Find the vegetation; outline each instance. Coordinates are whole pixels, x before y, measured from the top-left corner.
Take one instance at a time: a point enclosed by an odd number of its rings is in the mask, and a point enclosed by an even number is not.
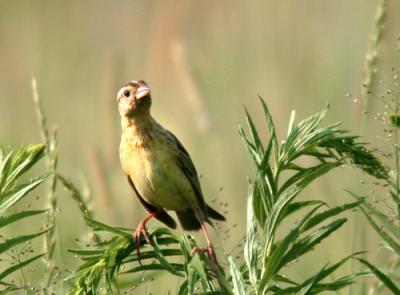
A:
[[[9,147],[5,139],[0,150],[0,294],[143,294],[153,294],[146,286],[161,284],[163,278],[171,279],[163,294],[314,294],[331,291],[343,294],[400,294],[400,132],[400,47],[398,42],[395,54],[395,63],[388,72],[377,69],[387,53],[381,51],[381,44],[388,30],[385,23],[390,16],[389,0],[378,0],[365,62],[365,73],[359,97],[348,94],[362,115],[359,132],[347,130],[348,123],[322,124],[329,111],[329,106],[305,119],[296,121],[295,110],[290,114],[286,135],[281,136],[282,120],[270,112],[271,103],[259,97],[260,112],[251,113],[245,108],[246,127],[239,125],[239,133],[252,168],[252,176],[248,178],[246,220],[236,220],[246,225],[244,240],[238,242],[234,250],[223,239],[217,247],[218,265],[214,267],[205,252],[191,250],[202,245],[194,234],[162,227],[149,228],[151,246],[142,239],[139,257],[133,239],[133,228],[119,226],[122,220],[99,213],[109,204],[109,213],[123,202],[113,205],[109,184],[113,182],[112,173],[104,173],[108,166],[96,157],[96,151],[90,151],[97,174],[89,182],[84,179],[77,185],[75,174],[69,177],[59,162],[63,155],[59,150],[70,143],[58,141],[58,131],[49,129],[35,80],[32,84],[34,101],[38,116],[42,144],[26,145],[21,148]],[[171,51],[180,79],[190,96],[189,102],[202,132],[208,132],[211,123],[193,77],[201,76],[199,68],[188,69],[185,50],[178,40]],[[359,174],[351,180],[351,190],[342,182],[334,182],[330,196],[325,187],[315,192],[313,188],[347,167],[353,167]],[[223,105],[233,105],[231,97],[237,93],[249,95],[247,88],[237,86],[220,95],[231,99]],[[64,232],[60,211],[76,224],[81,222],[84,228],[68,224],[70,231]],[[344,235],[348,242],[340,252],[331,241]],[[214,56],[210,63],[212,75],[218,75],[220,56]],[[117,62],[111,80],[119,81],[123,67]],[[345,195],[345,203],[329,198],[333,195]],[[378,247],[367,240],[366,236],[380,239]],[[66,207],[63,195],[69,195],[73,205]],[[222,231],[219,224],[214,224],[214,229],[220,237]],[[321,249],[327,249],[324,253],[335,253],[335,257],[320,254]],[[223,49],[224,63],[229,63],[229,57]],[[248,68],[240,63],[242,77]],[[79,106],[85,111],[85,101],[79,100]],[[99,186],[95,196],[89,188]],[[306,73],[302,64],[299,75]],[[79,231],[79,238],[69,236]],[[84,112],[88,122],[91,115]],[[230,205],[237,201],[230,197]],[[371,135],[382,140],[371,140]],[[110,203],[101,203],[103,197]],[[125,44],[132,42],[124,37]],[[234,156],[228,155],[230,163]]]
[[[322,176],[346,163],[356,166],[377,179],[386,181],[390,179],[387,169],[357,138],[341,128],[339,123],[324,127],[319,126],[328,108],[296,124],[294,111],[291,116],[286,138],[279,144],[273,120],[265,102],[260,98],[269,135],[267,145],[263,144],[251,116],[246,112],[249,135],[240,127],[240,131],[254,168],[255,179],[249,182],[249,190],[247,210],[247,232],[243,248],[244,258],[237,260],[223,252],[223,262],[214,270],[207,256],[202,252],[191,254],[191,250],[198,245],[193,237],[182,232],[164,228],[151,229],[152,246],[143,241],[140,258],[136,252],[131,229],[116,227],[94,220],[82,194],[72,182],[55,172],[54,162],[48,167],[51,172],[22,184],[18,184],[19,178],[45,155],[45,144],[26,148],[16,153],[1,153],[1,192],[2,226],[42,213],[47,210],[23,211],[9,215],[3,213],[51,175],[53,183],[49,188],[51,201],[55,185],[59,182],[70,192],[73,199],[78,203],[82,217],[93,233],[92,245],[68,250],[81,258],[84,264],[63,279],[66,283],[74,282],[69,294],[118,294],[126,284],[133,288],[155,278],[162,270],[181,278],[178,294],[291,294],[295,293],[314,294],[329,290],[338,290],[352,284],[357,277],[368,273],[357,272],[333,279],[329,279],[334,272],[350,259],[355,258],[365,265],[392,291],[398,291],[397,287],[388,276],[367,261],[359,257],[360,252],[351,254],[334,263],[328,261],[310,277],[300,283],[286,276],[283,270],[295,266],[293,262],[299,260],[346,223],[347,218],[338,216],[344,212],[360,206],[371,224],[394,251],[398,251],[399,245],[373,221],[373,217],[380,218],[394,235],[398,229],[390,223],[386,216],[360,197],[354,202],[331,208],[325,202],[318,200],[299,200],[301,192],[309,185]],[[14,248],[19,244],[28,241],[46,233],[54,236],[54,224],[38,233],[12,238],[3,243],[2,252],[12,251],[11,256],[16,257],[17,263],[3,272],[2,279],[14,272],[23,270],[27,264],[44,256],[44,253],[21,261],[19,257],[25,253]],[[3,292],[26,288],[30,286],[25,282],[21,287],[3,280]],[[293,223],[293,216],[300,218],[286,231],[283,225]],[[46,256],[47,262],[52,258],[53,246]],[[397,200],[396,191],[392,191],[393,200]]]

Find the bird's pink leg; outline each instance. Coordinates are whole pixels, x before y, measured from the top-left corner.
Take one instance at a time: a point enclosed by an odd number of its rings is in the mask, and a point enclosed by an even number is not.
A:
[[[213,268],[214,266],[216,269],[217,261],[217,260],[214,248],[209,237],[208,232],[205,225],[204,221],[201,221],[201,227],[207,242],[207,252],[209,257],[213,264]],[[192,251],[193,253],[193,250]]]
[[[147,231],[146,224],[149,220],[157,215],[157,212],[152,212],[144,219],[140,222],[137,228],[134,233],[134,236],[139,263],[140,263],[140,241],[142,233],[145,239],[148,244],[151,244],[151,241],[149,235]]]

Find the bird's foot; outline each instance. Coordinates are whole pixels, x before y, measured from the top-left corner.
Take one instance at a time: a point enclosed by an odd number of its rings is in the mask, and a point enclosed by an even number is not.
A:
[[[214,248],[213,248],[212,244],[209,244],[207,248],[205,248],[193,247],[191,251],[191,255],[193,255],[196,253],[202,253],[207,252],[207,254],[212,264],[212,268],[215,270],[216,269],[216,265],[218,264]]]
[[[134,233],[135,243],[140,245],[141,236],[143,235],[145,239],[148,244],[152,244],[151,243],[150,237],[147,231],[147,229],[145,223],[146,220],[144,220],[140,222],[137,228]]]
[[[147,230],[146,225],[147,221],[156,215],[156,213],[151,213],[149,216],[140,222],[134,233],[134,241],[136,246],[136,250],[138,258],[139,263],[141,264],[140,257],[141,236],[143,235],[143,236],[145,240],[148,244],[151,244],[151,240]]]
[[[212,262],[216,267],[217,264],[217,260],[214,248],[212,245],[213,244],[208,244],[207,251],[209,257]]]
[[[208,251],[208,249],[204,248],[200,248],[196,246],[197,247],[193,247],[191,251],[191,253],[192,257],[195,253],[203,253]]]

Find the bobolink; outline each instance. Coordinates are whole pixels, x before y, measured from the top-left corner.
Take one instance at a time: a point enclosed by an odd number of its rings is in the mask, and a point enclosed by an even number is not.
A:
[[[188,153],[179,140],[169,131],[156,122],[150,113],[150,109],[152,100],[149,87],[144,81],[131,81],[119,90],[117,97],[122,127],[122,133],[119,153],[122,167],[132,188],[144,207],[149,211],[150,215],[141,221],[134,234],[136,243],[138,249],[141,236],[143,234],[147,243],[151,243],[146,227],[146,222],[154,217],[171,228],[176,228],[176,221],[165,211],[170,210],[175,212],[184,230],[197,230],[202,229],[207,241],[209,258],[216,262],[216,257],[205,226],[205,222],[211,223],[210,218],[222,221],[226,218],[206,204],[195,167]]]

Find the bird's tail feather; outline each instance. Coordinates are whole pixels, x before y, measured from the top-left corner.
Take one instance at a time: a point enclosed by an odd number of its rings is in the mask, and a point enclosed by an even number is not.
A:
[[[207,217],[217,220],[221,221],[225,221],[226,220],[225,217],[209,206],[207,204]]]
[[[198,230],[201,228],[201,224],[199,220],[198,220],[193,212],[187,211],[176,211],[177,216],[184,230]],[[206,213],[207,211],[207,216],[204,221],[205,221],[212,225],[210,218],[221,221],[225,221],[225,217],[209,206],[207,204]]]
[[[184,230],[198,230],[201,228],[201,224],[200,223],[192,212],[184,211],[176,211],[176,214]]]

